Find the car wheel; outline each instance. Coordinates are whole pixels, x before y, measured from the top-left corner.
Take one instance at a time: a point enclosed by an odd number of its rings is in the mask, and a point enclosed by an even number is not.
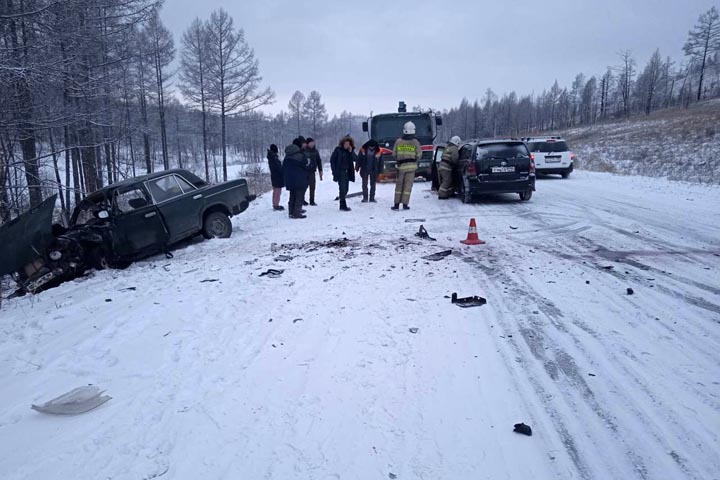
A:
[[[208,239],[215,238],[227,238],[231,236],[232,230],[232,224],[229,217],[225,214],[221,212],[212,212],[206,216],[203,225],[203,236]]]
[[[103,270],[112,268],[112,266],[105,251],[102,247],[98,247],[93,249],[90,253],[89,258],[89,262],[91,267],[97,270]]]
[[[567,179],[570,175],[570,172],[563,172],[561,175],[561,176],[563,179]]]
[[[524,192],[519,192],[520,200],[524,202],[525,202],[529,201],[532,197],[533,192],[531,191],[533,190],[528,190]]]

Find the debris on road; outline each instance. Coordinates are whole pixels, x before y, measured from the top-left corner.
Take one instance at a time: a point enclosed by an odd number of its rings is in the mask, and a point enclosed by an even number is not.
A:
[[[289,255],[280,255],[274,258],[275,261],[283,262],[287,262],[290,261],[295,257],[293,257]]]
[[[514,425],[514,432],[529,436],[532,436],[532,431],[531,427],[523,423],[519,423]]]
[[[634,290],[631,288],[627,288],[626,293],[627,291],[627,295],[632,295],[634,294]]]
[[[268,269],[268,270],[264,272],[259,275],[260,277],[264,276],[268,276],[270,278],[277,278],[281,276],[284,272],[284,270],[274,269]]]
[[[76,388],[64,394],[50,400],[40,405],[31,404],[31,408],[39,412],[43,413],[59,415],[74,415],[84,413],[94,409],[113,398],[106,395],[101,395],[105,392],[100,390],[97,386],[90,385]]]
[[[425,260],[432,261],[438,261],[443,259],[452,254],[452,250],[444,250],[446,251],[442,251],[429,255],[421,257]]]
[[[418,231],[415,235],[416,236],[422,239],[430,240],[432,241],[436,241],[436,239],[430,236],[428,232],[423,225],[421,225]]]
[[[205,279],[200,282],[201,283],[211,283],[219,281],[220,280],[216,278],[213,278],[209,279]]]
[[[405,219],[405,223],[421,223],[426,221],[426,219],[422,218],[424,219]]]
[[[509,228],[513,230],[517,230],[518,228],[519,227],[515,226],[510,225]]]
[[[301,318],[297,318],[293,320],[293,324],[303,321],[303,319]]]
[[[457,293],[453,293],[451,297],[451,303],[464,308],[479,306],[486,305],[487,301],[484,297],[475,296],[460,298],[458,297]]]
[[[415,327],[411,327],[410,329],[409,327],[409,332],[415,334],[417,334],[419,330],[419,328]]]

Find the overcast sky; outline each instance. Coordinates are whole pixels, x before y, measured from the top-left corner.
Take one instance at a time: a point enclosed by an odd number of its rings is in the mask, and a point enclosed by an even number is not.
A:
[[[423,107],[448,108],[457,105],[463,97],[480,98],[488,87],[500,94],[514,90],[519,94],[539,93],[557,79],[561,85],[569,85],[576,73],[601,74],[607,66],[617,64],[617,51],[631,49],[642,67],[655,48],[660,48],[661,54],[682,61],[682,45],[699,15],[718,2],[707,0],[545,0],[541,2],[526,0],[433,0],[296,1],[290,0],[166,0],[162,15],[180,47],[180,36],[195,16],[207,19],[212,10],[222,7],[230,13],[259,58],[264,83],[275,90],[277,102],[264,110],[272,113],[287,108],[289,97],[298,89],[306,94],[314,89],[321,93],[331,115],[346,110],[360,114],[395,110],[399,99]]]

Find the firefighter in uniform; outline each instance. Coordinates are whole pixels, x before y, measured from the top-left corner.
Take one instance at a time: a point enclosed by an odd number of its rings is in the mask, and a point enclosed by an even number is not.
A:
[[[408,122],[404,125],[403,132],[403,136],[396,140],[393,150],[396,161],[397,173],[395,194],[393,210],[398,210],[401,202],[405,210],[409,209],[409,203],[418,163],[422,156],[422,148],[420,143],[415,136],[416,128],[414,122]]]
[[[453,136],[448,143],[444,150],[440,164],[438,167],[438,173],[440,180],[440,186],[438,192],[438,199],[444,200],[449,198],[454,192],[453,178],[455,169],[458,167],[459,151],[461,140],[459,136]]]

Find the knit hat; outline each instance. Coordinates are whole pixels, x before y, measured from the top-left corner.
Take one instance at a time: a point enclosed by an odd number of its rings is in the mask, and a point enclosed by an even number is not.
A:
[[[313,138],[309,137],[308,137],[305,142],[305,143],[309,144],[316,141]]]
[[[275,144],[271,144],[270,147],[270,151],[274,153],[278,153],[279,151],[278,146]]]

